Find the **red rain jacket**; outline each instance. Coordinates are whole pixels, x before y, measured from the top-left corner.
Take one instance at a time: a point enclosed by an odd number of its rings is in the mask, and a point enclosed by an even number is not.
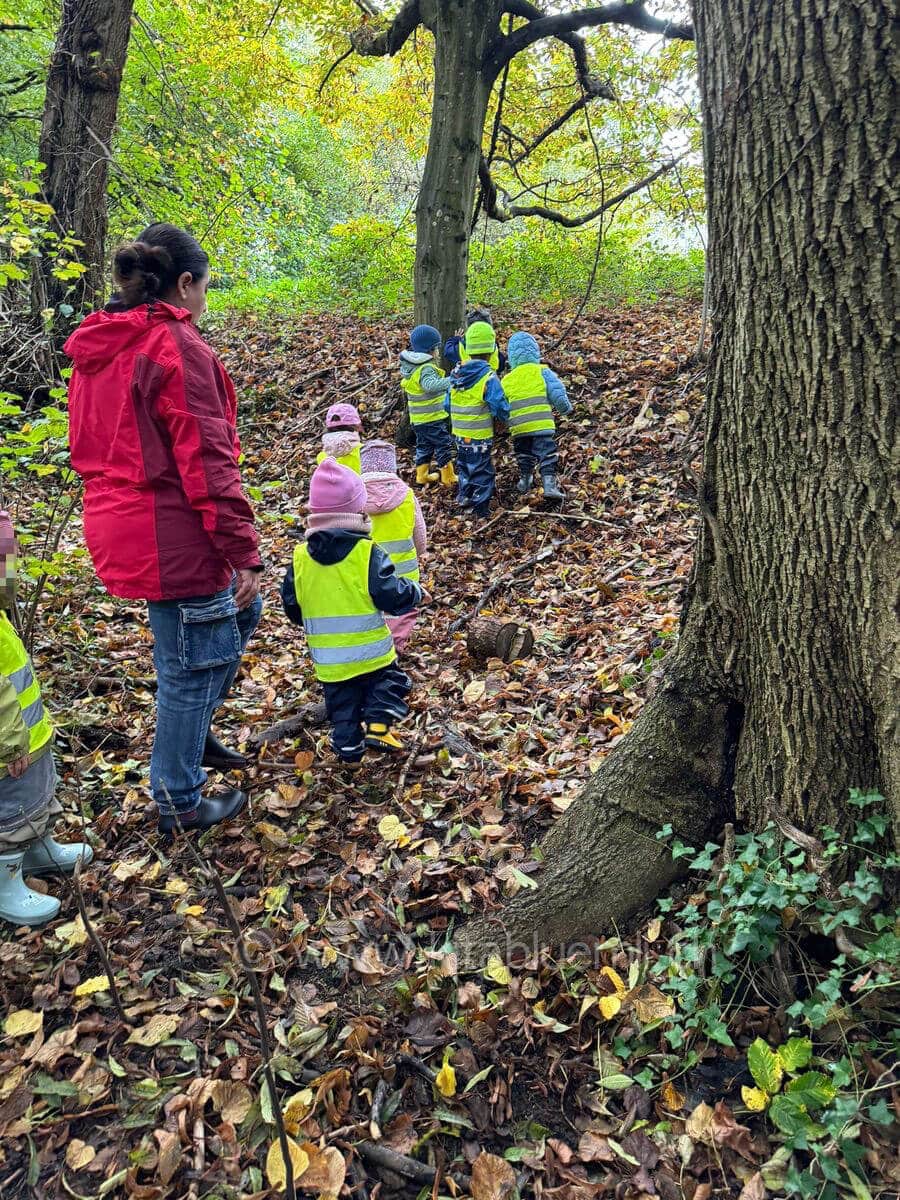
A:
[[[164,600],[208,595],[227,587],[234,570],[260,566],[252,509],[241,489],[235,391],[226,371],[193,324],[188,311],[160,302],[121,312],[100,311],[89,315],[67,340],[65,350],[76,365],[70,382],[69,415],[71,463],[85,481],[84,510],[85,539],[99,578],[111,594],[131,599]]]

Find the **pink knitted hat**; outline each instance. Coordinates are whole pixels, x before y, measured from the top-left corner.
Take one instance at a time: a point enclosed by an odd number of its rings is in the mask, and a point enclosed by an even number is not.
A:
[[[364,512],[367,501],[366,489],[361,477],[352,470],[340,464],[335,459],[327,458],[315,469],[310,483],[309,496],[309,509],[312,514],[321,513],[360,514]]]
[[[0,552],[7,553],[11,552],[13,542],[15,541],[15,533],[13,524],[10,515],[6,510],[0,509]]]
[[[397,463],[396,448],[392,443],[379,439],[374,439],[363,443],[360,453],[361,471],[368,472],[396,473]]]
[[[339,403],[330,407],[326,414],[326,430],[341,426],[351,426],[362,429],[362,423],[359,413],[353,405],[345,403]]]

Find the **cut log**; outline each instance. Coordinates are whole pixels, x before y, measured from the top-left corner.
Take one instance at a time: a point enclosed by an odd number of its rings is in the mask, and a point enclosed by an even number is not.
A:
[[[471,656],[479,661],[484,661],[495,656],[506,663],[529,656],[534,646],[534,636],[530,628],[513,621],[504,621],[489,617],[479,617],[470,622],[467,638],[467,648]]]

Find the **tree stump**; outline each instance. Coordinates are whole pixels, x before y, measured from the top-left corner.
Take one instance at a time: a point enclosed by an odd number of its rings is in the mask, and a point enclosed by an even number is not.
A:
[[[472,620],[469,625],[467,639],[467,647],[471,656],[481,662],[496,656],[506,663],[529,656],[534,645],[534,636],[530,628],[513,621],[505,621],[490,617],[480,617]]]

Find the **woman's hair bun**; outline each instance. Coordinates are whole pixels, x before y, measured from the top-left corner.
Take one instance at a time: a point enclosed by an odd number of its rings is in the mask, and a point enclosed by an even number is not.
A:
[[[114,279],[118,292],[119,298],[127,309],[159,298],[171,281],[174,269],[171,257],[163,247],[150,245],[140,240],[121,245],[114,255]]]
[[[113,276],[117,291],[118,306],[128,309],[162,299],[172,292],[179,278],[187,272],[195,282],[205,278],[209,272],[209,258],[192,235],[170,224],[157,222],[150,225],[133,241],[125,243],[116,250],[113,260]]]

